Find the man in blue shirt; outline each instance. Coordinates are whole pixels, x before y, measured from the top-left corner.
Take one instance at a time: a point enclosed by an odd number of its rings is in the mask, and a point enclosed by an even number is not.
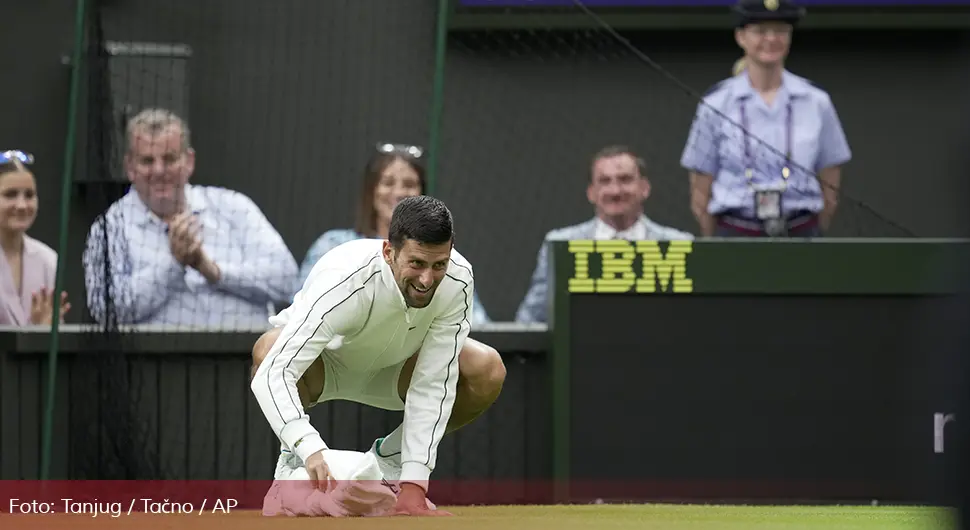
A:
[[[837,206],[842,166],[851,159],[851,152],[832,101],[825,91],[784,68],[794,26],[804,13],[788,0],[741,0],[736,9],[739,17],[734,39],[745,52],[745,71],[714,85],[699,105],[680,163],[690,174],[691,206],[703,236],[746,237],[773,236],[811,237],[820,235],[828,228]]]
[[[297,272],[297,263],[281,237],[252,200],[238,192],[218,187],[190,186],[188,182],[194,170],[195,154],[191,147],[189,128],[179,117],[167,110],[147,109],[130,120],[127,131],[128,148],[124,166],[132,188],[91,225],[83,257],[88,308],[98,323],[149,324],[247,330],[264,329],[275,303],[286,301]]]

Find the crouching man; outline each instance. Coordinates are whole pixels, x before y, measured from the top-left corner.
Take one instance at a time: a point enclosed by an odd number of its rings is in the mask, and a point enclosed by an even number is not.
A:
[[[335,478],[326,455],[330,449],[310,422],[306,409],[312,404],[333,400],[347,400],[386,410],[403,411],[403,423],[391,433],[375,441],[368,452],[377,460],[382,475],[397,496],[394,514],[416,516],[440,516],[448,513],[430,508],[428,492],[441,438],[477,418],[497,399],[504,381],[505,367],[497,351],[468,337],[474,299],[474,279],[471,265],[455,248],[451,213],[441,201],[427,196],[415,196],[399,201],[392,214],[388,240],[354,240],[332,249],[317,262],[291,306],[269,320],[274,328],[262,336],[254,349],[254,372],[250,387],[263,413],[282,445],[300,461],[311,481],[322,484]],[[263,358],[256,363],[257,349]]]

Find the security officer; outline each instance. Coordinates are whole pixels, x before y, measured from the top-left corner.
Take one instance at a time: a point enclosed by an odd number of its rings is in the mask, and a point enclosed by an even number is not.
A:
[[[786,70],[784,64],[789,51],[793,28],[804,15],[804,10],[787,0],[740,0],[734,9],[737,15],[735,39],[744,52],[744,71],[715,85],[699,104],[680,163],[690,174],[691,206],[703,236],[740,237],[818,237],[827,229],[836,209],[842,166],[852,158],[841,124],[829,95],[809,81]]]

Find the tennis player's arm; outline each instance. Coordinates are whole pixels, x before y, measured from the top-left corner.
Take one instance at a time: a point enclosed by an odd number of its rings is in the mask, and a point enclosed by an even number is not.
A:
[[[149,320],[166,303],[177,284],[184,284],[185,271],[172,256],[167,247],[154,254],[150,263],[135,270],[130,253],[128,237],[123,228],[123,218],[110,216],[110,210],[104,217],[100,217],[91,225],[82,259],[84,269],[87,304],[92,317],[99,323],[104,324],[108,317],[107,307],[109,303],[119,324],[138,324]]]
[[[299,397],[297,382],[316,358],[338,338],[350,334],[363,313],[360,308],[368,307],[365,300],[372,292],[362,282],[359,273],[325,269],[312,279],[312,285],[304,297],[293,306],[287,323],[255,374],[250,386],[265,417],[281,442],[303,460],[327,447],[320,434],[312,425]]]
[[[474,287],[472,277],[449,272],[450,280],[461,283],[461,294],[457,296],[449,311],[433,321],[416,362],[405,404],[403,429],[401,481],[415,484],[427,491],[430,475],[435,466],[438,446],[445,432],[455,400],[459,370],[458,358],[460,350],[469,334],[473,309]]]

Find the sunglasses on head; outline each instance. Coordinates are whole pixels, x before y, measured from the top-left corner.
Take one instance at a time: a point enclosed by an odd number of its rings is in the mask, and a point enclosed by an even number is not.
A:
[[[0,164],[13,163],[15,160],[25,165],[29,165],[33,163],[34,159],[33,155],[19,150],[11,150],[0,153]]]
[[[376,147],[378,152],[386,154],[394,154],[407,156],[416,159],[421,158],[424,149],[418,146],[402,144],[380,143]]]

